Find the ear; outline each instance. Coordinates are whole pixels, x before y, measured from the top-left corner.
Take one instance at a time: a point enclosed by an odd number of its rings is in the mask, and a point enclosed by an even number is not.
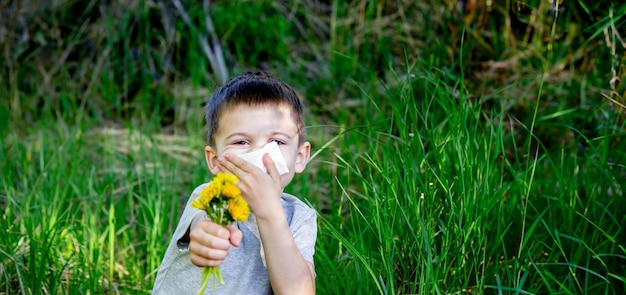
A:
[[[205,156],[207,165],[209,169],[214,175],[220,172],[219,167],[218,160],[218,156],[217,152],[214,148],[210,146],[206,146],[205,149]]]
[[[305,169],[310,156],[310,152],[311,144],[308,142],[304,142],[298,149],[298,154],[297,152],[294,168],[295,173],[301,173]]]

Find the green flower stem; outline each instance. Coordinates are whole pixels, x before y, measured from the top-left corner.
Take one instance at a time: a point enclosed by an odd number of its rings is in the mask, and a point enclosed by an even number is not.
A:
[[[210,276],[211,272],[211,268],[209,267],[204,267],[202,271],[203,273],[203,277],[201,286],[198,292],[198,295],[202,295],[206,289]]]
[[[198,295],[204,294],[210,278],[213,278],[213,290],[217,289],[217,281],[219,280],[220,284],[224,284],[224,280],[220,270],[219,266],[213,266],[211,267],[203,267],[202,271],[203,275],[201,286],[198,292]],[[211,220],[216,223],[225,227],[227,219],[225,217],[225,209],[222,202],[217,205],[213,205],[213,210],[210,210],[210,212],[207,212]]]

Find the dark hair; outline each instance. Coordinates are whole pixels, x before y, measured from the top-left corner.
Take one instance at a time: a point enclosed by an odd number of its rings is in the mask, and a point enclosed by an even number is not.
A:
[[[282,81],[267,74],[262,72],[246,72],[228,80],[221,86],[215,90],[210,100],[205,107],[205,118],[208,126],[207,131],[207,137],[210,145],[215,146],[215,134],[219,129],[219,120],[224,110],[242,104],[250,106],[254,106],[270,104],[279,105],[289,105],[292,109],[292,117],[296,124],[300,144],[304,143],[305,131],[303,117],[303,109],[300,101],[294,90],[288,85]]]

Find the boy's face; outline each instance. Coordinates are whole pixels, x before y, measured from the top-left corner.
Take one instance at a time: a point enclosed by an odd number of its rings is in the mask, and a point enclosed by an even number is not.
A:
[[[277,142],[287,165],[289,172],[281,176],[281,184],[283,188],[293,179],[295,173],[303,172],[310,154],[310,143],[306,142],[299,146],[296,122],[293,120],[290,108],[285,105],[266,105],[258,106],[238,105],[223,111],[219,120],[219,130],[214,135],[215,146],[206,146],[205,151],[207,163],[211,172],[215,175],[219,170],[216,159],[227,154],[238,155],[254,151],[273,141]]]

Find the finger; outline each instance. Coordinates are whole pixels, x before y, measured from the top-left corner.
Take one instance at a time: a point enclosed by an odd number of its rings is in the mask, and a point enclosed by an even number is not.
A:
[[[217,266],[221,264],[224,260],[228,254],[228,251],[217,251],[213,249],[205,248],[198,249],[196,248],[192,248],[190,243],[190,259],[193,264],[197,266]]]
[[[247,161],[235,155],[228,154],[224,156],[224,160],[220,162],[227,169],[232,173],[236,175],[240,171],[248,173],[252,173],[256,170],[260,170],[255,166]]]
[[[230,242],[233,246],[238,247],[240,246],[243,234],[242,233],[234,224],[232,224],[226,227],[230,233]]]
[[[267,170],[269,175],[275,180],[280,178],[280,175],[275,164],[275,163],[269,154],[270,153],[265,153],[267,154],[264,154],[262,159],[264,165]]]
[[[218,158],[218,166],[222,172],[227,172],[231,173],[235,175],[236,175],[240,174],[238,173],[240,169],[230,161],[231,156],[230,155],[226,155],[222,158]]]
[[[196,244],[202,247],[206,247],[219,250],[228,250],[230,243],[229,239],[230,237],[230,233],[227,229],[212,222],[207,221],[198,223],[195,229],[190,232],[190,248],[192,244]]]
[[[219,238],[224,239],[228,239],[229,237],[229,233],[227,229],[225,227],[218,224],[214,222],[209,219],[205,219],[200,221],[196,227],[199,227],[199,229],[206,233]]]
[[[190,255],[196,256],[197,259],[209,261],[212,260],[224,260],[228,253],[228,248],[222,249],[207,247],[199,243],[195,242],[190,242],[189,249]]]

